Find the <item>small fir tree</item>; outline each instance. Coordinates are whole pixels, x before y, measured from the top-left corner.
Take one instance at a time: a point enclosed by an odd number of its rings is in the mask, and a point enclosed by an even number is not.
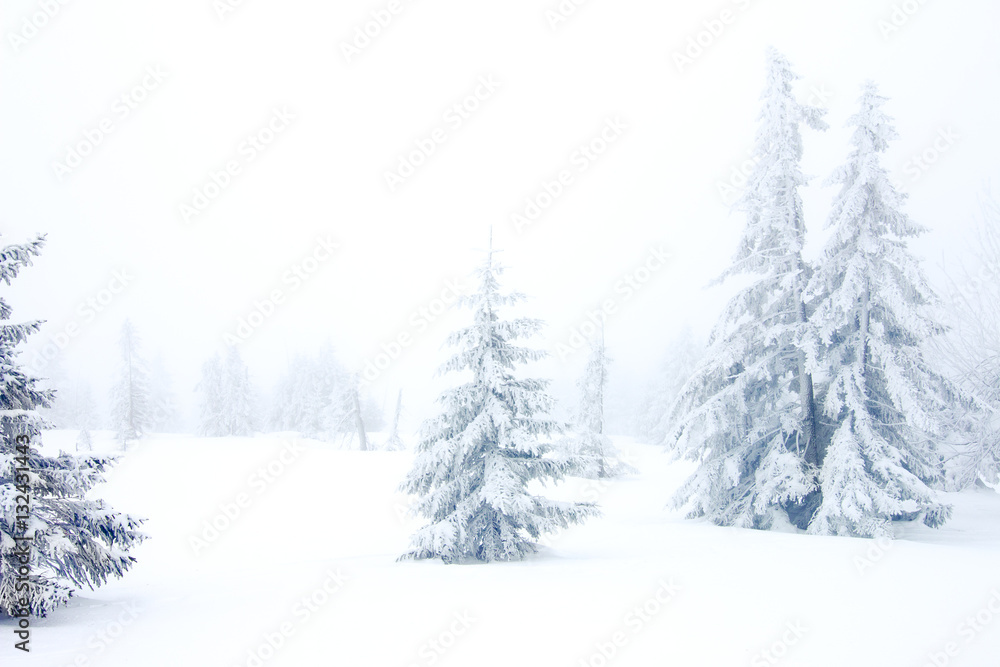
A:
[[[519,366],[542,358],[546,353],[515,344],[515,340],[538,333],[543,323],[533,319],[500,320],[498,310],[523,300],[521,294],[501,294],[498,278],[502,268],[494,264],[492,249],[478,274],[479,292],[459,302],[473,311],[473,324],[452,334],[447,342],[459,350],[443,365],[441,372],[469,373],[470,380],[443,393],[439,399],[443,412],[425,425],[413,469],[401,487],[404,492],[419,496],[413,508],[431,522],[412,537],[412,549],[401,558],[441,558],[446,564],[471,559],[482,561],[516,561],[537,550],[534,541],[542,535],[580,521],[598,512],[593,504],[554,501],[528,492],[529,481],[556,481],[572,469],[572,462],[551,456],[547,439],[558,430],[556,423],[546,416],[554,403],[546,392],[547,380],[516,378],[514,372]]]

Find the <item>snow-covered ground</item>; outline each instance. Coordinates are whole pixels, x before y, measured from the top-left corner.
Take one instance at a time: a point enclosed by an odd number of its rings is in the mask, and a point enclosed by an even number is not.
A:
[[[395,491],[412,461],[410,452],[355,452],[279,434],[252,438],[203,439],[186,436],[154,436],[131,449],[98,492],[120,510],[149,518],[145,528],[151,538],[134,553],[140,561],[125,578],[79,595],[70,606],[33,623],[32,653],[27,657],[5,645],[0,665],[30,664],[38,667],[273,666],[577,666],[760,665],[923,667],[1000,665],[1000,495],[989,491],[952,495],[956,515],[942,530],[906,525],[896,541],[886,542],[721,528],[685,519],[664,505],[690,468],[686,463],[672,463],[657,449],[621,438],[615,440],[641,472],[638,477],[607,483],[574,479],[549,493],[602,503],[604,516],[550,538],[537,557],[522,563],[446,566],[438,562],[396,562],[418,521],[404,517],[406,498]],[[45,449],[72,448],[75,432],[47,433]],[[0,620],[0,633],[13,645],[13,623]],[[108,434],[95,434],[97,450],[113,447]]]

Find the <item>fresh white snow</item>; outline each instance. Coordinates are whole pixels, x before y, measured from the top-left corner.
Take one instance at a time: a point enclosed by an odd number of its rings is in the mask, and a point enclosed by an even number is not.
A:
[[[416,666],[522,665],[543,667],[684,665],[919,666],[933,665],[996,666],[1000,644],[1000,494],[980,491],[946,495],[955,506],[954,518],[937,531],[918,524],[901,527],[894,542],[724,528],[685,518],[665,505],[692,468],[689,462],[671,462],[659,449],[620,437],[613,441],[641,474],[618,480],[571,480],[547,492],[553,498],[599,501],[605,514],[548,539],[539,554],[523,562],[447,566],[435,561],[397,563],[419,521],[400,517],[408,499],[395,491],[412,464],[412,452],[356,452],[282,433],[246,439],[157,435],[134,444],[98,492],[120,510],[149,518],[144,527],[151,538],[133,552],[139,562],[126,576],[95,591],[87,590],[45,619],[34,619],[30,657],[5,647],[2,665],[105,667],[311,665]],[[189,541],[228,507],[232,524],[196,555]],[[46,432],[44,451],[72,450],[76,431]],[[117,448],[110,432],[94,432],[95,452]],[[12,621],[0,621],[0,634],[13,644]]]

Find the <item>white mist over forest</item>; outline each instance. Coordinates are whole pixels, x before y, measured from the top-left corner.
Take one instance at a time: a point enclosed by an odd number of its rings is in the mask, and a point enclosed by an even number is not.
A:
[[[264,396],[297,352],[312,353],[329,338],[348,367],[359,371],[388,343],[410,329],[410,318],[481,260],[491,225],[512,285],[533,297],[524,308],[549,322],[539,341],[552,352],[653,248],[669,248],[673,259],[608,320],[606,336],[615,361],[615,392],[632,399],[685,326],[704,338],[732,288],[703,289],[729,262],[742,220],[728,211],[725,187],[750,154],[766,46],[780,47],[803,75],[797,92],[829,109],[830,131],[806,133],[803,169],[816,178],[803,190],[812,251],[817,252],[834,189],[820,185],[846,151],[846,120],[866,78],[880,82],[901,137],[887,153],[887,163],[911,195],[907,210],[931,231],[914,244],[934,278],[937,263],[959,261],[981,194],[995,171],[990,81],[999,58],[987,35],[995,8],[985,1],[950,9],[922,6],[901,28],[884,34],[894,6],[851,1],[822,12],[791,2],[666,5],[589,3],[553,29],[537,3],[509,3],[502,9],[471,8],[457,3],[409,6],[349,63],[340,46],[375,6],[249,3],[230,13],[204,1],[157,6],[149,3],[64,5],[37,36],[3,51],[2,170],[4,239],[16,242],[35,232],[48,233],[48,249],[10,297],[21,317],[48,321],[29,349],[37,351],[75,322],[80,328],[61,354],[67,375],[91,382],[100,398],[110,386],[118,330],[126,317],[134,322],[150,357],[162,355],[191,426],[195,411],[190,395],[202,364],[274,288],[287,292],[285,302],[241,347]],[[414,333],[412,343],[370,389],[376,400],[390,406],[399,387],[405,389],[413,427],[431,410],[441,341],[459,321],[450,312]],[[510,219],[565,169],[574,181],[536,221],[518,230]],[[437,128],[447,140],[393,192],[384,176]],[[220,196],[187,222],[179,209],[234,159],[244,166]],[[725,8],[734,20],[690,65],[675,58]],[[283,277],[313,253],[320,238],[334,238],[340,249],[297,286]],[[621,135],[582,173],[572,156],[618,118]],[[583,360],[577,355],[542,365],[565,403]],[[112,130],[77,167],[60,174],[57,165],[107,119]],[[943,130],[958,136],[930,169],[915,174],[908,160],[932,147]],[[79,305],[100,296],[124,270],[131,280],[100,312]],[[4,25],[17,26],[37,5],[11,1],[4,6]],[[247,142],[276,118],[273,141],[257,150]],[[484,100],[464,119],[452,109],[478,90]],[[480,87],[491,76],[496,90]]]
[[[651,0],[421,1],[193,0],[7,0],[0,9],[0,661],[41,666],[508,665],[918,665],[929,667],[994,665],[1000,646],[1000,225],[997,3],[907,0],[655,2]]]

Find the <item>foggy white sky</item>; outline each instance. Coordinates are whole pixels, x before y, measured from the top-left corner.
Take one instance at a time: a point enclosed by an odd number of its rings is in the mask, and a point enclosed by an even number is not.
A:
[[[78,324],[65,350],[65,367],[104,393],[115,361],[115,343],[122,320],[130,316],[145,339],[147,357],[162,352],[182,400],[187,400],[201,364],[261,298],[281,289],[285,301],[242,347],[259,386],[267,390],[290,356],[331,337],[344,361],[357,369],[402,332],[413,342],[371,388],[377,400],[405,387],[411,419],[426,417],[442,383],[431,375],[444,357],[441,341],[465,316],[450,312],[423,331],[409,318],[480,261],[490,225],[509,269],[506,284],[533,296],[523,312],[549,321],[542,346],[554,349],[608,295],[619,302],[606,327],[620,387],[645,381],[671,338],[687,324],[705,334],[730,289],[701,289],[730,259],[743,221],[729,212],[716,189],[747,156],[756,123],[765,47],[775,45],[801,73],[801,97],[827,97],[829,132],[806,134],[805,170],[818,177],[805,194],[811,231],[821,230],[833,190],[819,184],[846,157],[848,132],[843,127],[865,78],[878,81],[901,135],[886,161],[911,194],[908,213],[933,230],[915,246],[932,264],[961,243],[985,183],[996,176],[999,6],[990,1],[936,2],[753,0],[684,3],[647,0],[589,0],[553,31],[544,15],[559,1],[482,3],[454,0],[404,0],[390,24],[348,63],[340,46],[390,3],[246,0],[220,20],[212,0],[69,2],[22,44],[25,21],[41,11],[38,1],[7,0],[0,7],[0,232],[8,243],[45,231],[50,241],[43,255],[8,291],[15,319],[43,318],[49,322],[36,347]],[[529,228],[518,234],[509,218],[565,168],[574,182]],[[393,193],[383,175],[439,127],[448,139]],[[232,159],[241,170],[205,211],[185,223],[178,209]],[[725,9],[731,21],[694,63],[679,73],[672,57]],[[627,127],[582,174],[572,160],[575,149],[599,135],[609,118]],[[614,288],[662,246],[674,258],[629,299]],[[53,167],[104,121],[111,130],[81,165],[60,179]],[[334,239],[340,248],[301,285],[282,277],[316,250],[318,237]],[[959,137],[915,180],[904,164],[947,130]],[[131,277],[125,289],[92,319],[77,310],[123,270]],[[482,76],[500,84],[458,127],[447,109],[475,91]],[[562,397],[571,389],[584,358],[542,364]],[[257,152],[243,143],[274,120],[275,109],[282,110],[273,142]],[[886,38],[878,26],[904,4],[914,13]],[[148,87],[128,109],[119,98],[145,81]]]

